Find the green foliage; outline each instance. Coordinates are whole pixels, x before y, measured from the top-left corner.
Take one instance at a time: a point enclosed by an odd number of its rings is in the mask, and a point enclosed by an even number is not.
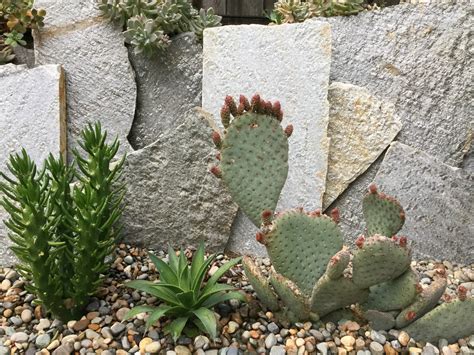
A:
[[[274,5],[274,10],[267,17],[275,24],[303,22],[309,18],[318,17],[347,16],[356,14],[363,10],[364,0],[278,0]]]
[[[135,47],[135,53],[150,56],[157,52],[164,50],[171,42],[169,37],[175,34],[191,31],[195,33],[198,38],[202,39],[202,33],[205,28],[220,26],[221,17],[217,16],[212,9],[206,11],[202,9],[199,11],[194,8],[189,0],[97,0],[99,8],[106,17],[127,28],[124,33],[126,42]]]
[[[166,333],[171,334],[175,342],[182,332],[197,328],[213,338],[217,337],[217,321],[212,310],[213,306],[231,299],[237,299],[245,301],[245,297],[231,286],[217,283],[220,278],[232,267],[240,262],[240,258],[233,259],[222,266],[205,282],[209,269],[215,259],[215,255],[211,255],[206,260],[202,242],[189,265],[183,251],[178,258],[173,249],[169,248],[169,259],[168,264],[150,253],[150,257],[160,274],[160,283],[142,280],[133,280],[125,285],[151,295],[164,302],[156,308],[149,306],[138,306],[129,311],[125,318],[128,319],[140,313],[147,312],[149,316],[146,324],[147,329],[162,317],[166,316],[173,319],[164,329]]]
[[[2,0],[0,4],[0,65],[5,64],[14,59],[14,56],[11,49],[19,45],[24,46],[28,43],[24,40],[24,35],[29,29],[39,28],[44,26],[43,20],[46,13],[43,9],[38,10],[33,8],[33,0]]]
[[[67,166],[61,158],[48,157],[42,170],[38,170],[36,165],[24,150],[19,154],[12,155],[8,165],[9,175],[0,173],[4,181],[0,185],[0,191],[5,194],[1,203],[10,217],[5,223],[10,231],[9,236],[13,243],[12,250],[21,262],[18,268],[22,276],[29,281],[28,290],[38,297],[38,303],[42,303],[55,316],[63,320],[79,319],[83,310],[101,282],[102,275],[107,272],[108,268],[105,258],[112,253],[120,228],[116,225],[122,211],[120,206],[124,190],[123,186],[115,187],[123,164],[123,159],[112,168],[110,167],[119,147],[119,143],[116,139],[111,145],[106,143],[107,134],[101,131],[101,127],[98,122],[95,126],[89,125],[82,133],[81,152],[74,151],[77,165]]]

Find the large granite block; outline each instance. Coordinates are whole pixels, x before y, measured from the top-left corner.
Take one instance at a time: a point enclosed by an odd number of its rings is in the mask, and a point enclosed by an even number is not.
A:
[[[397,198],[405,209],[406,215],[406,222],[400,233],[407,236],[414,244],[414,255],[419,258],[432,258],[467,263],[474,263],[474,175],[468,174],[461,169],[449,166],[422,151],[394,141],[388,150],[375,178],[375,182],[381,191]]]
[[[17,66],[10,64],[0,67],[0,130],[1,134],[0,143],[0,171],[9,174],[6,166],[10,155],[25,148],[32,159],[40,168],[50,152],[56,155],[61,154],[65,157],[66,148],[65,85],[64,73],[60,65],[46,65],[37,67],[33,69],[28,69],[24,66]],[[0,209],[0,266],[12,265],[16,261],[9,249],[10,242],[7,236],[7,230],[2,221],[8,217],[2,206]]]
[[[35,59],[37,64],[61,63],[65,69],[67,84],[68,134],[68,150],[78,146],[80,132],[88,122],[101,121],[103,128],[107,130],[110,137],[118,136],[121,142],[121,150],[126,151],[130,147],[127,140],[134,117],[137,91],[133,71],[129,62],[127,49],[124,45],[121,29],[100,16],[95,0],[36,0],[35,7],[46,9],[45,27],[34,33],[35,45]]]
[[[192,108],[201,106],[202,68],[202,46],[193,33],[184,33],[175,37],[166,51],[151,58],[134,54],[133,48],[129,48],[130,60],[135,71],[138,91],[136,113],[130,136],[130,142],[134,149],[140,149],[154,142],[163,133],[175,127],[177,118],[181,117]]]
[[[320,208],[326,181],[328,150],[327,128],[328,122],[328,103],[327,98],[331,53],[331,28],[326,22],[312,21],[307,23],[276,26],[227,26],[205,30],[203,52],[203,108],[215,116],[216,122],[220,125],[219,112],[226,95],[237,97],[240,93],[250,97],[257,92],[266,100],[280,100],[284,113],[283,126],[290,123],[294,124],[294,132],[290,140],[289,165],[289,175],[278,205],[278,210],[295,207],[303,206],[309,209]],[[252,241],[256,228],[247,218],[240,214],[235,221],[229,249],[241,252],[248,252],[254,249]]]
[[[209,171],[209,165],[214,159],[213,143],[210,138],[211,130],[208,123],[195,112],[191,110],[179,119],[173,130],[160,135],[154,143],[129,154],[124,167],[123,181],[127,183],[127,192],[124,203],[125,209],[122,220],[124,226],[123,235],[124,240],[136,244],[157,249],[165,249],[170,245],[175,248],[192,246],[197,247],[200,241],[205,241],[208,251],[223,251],[229,237],[231,225],[237,211],[237,206],[233,203],[229,194],[221,184]]]

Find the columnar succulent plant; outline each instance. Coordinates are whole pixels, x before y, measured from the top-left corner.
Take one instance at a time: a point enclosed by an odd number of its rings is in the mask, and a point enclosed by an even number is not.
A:
[[[30,29],[44,26],[43,21],[46,12],[42,9],[33,9],[33,0],[2,0],[0,3],[0,65],[5,64],[14,59],[14,55],[11,49],[19,45],[23,46],[27,44],[24,38],[24,34]]]
[[[141,53],[150,56],[158,51],[163,50],[171,43],[170,36],[179,33],[190,31],[194,32],[200,40],[202,38],[202,34],[205,28],[221,26],[221,17],[216,15],[211,7],[206,11],[202,9],[199,11],[194,8],[189,0],[97,0],[99,9],[103,12],[105,16],[116,22],[120,25],[126,28],[124,35],[126,42],[134,46],[137,54]]]
[[[217,156],[221,165],[211,167],[211,172],[222,180],[241,209],[260,229],[256,236],[257,241],[265,246],[272,262],[272,268],[269,278],[265,277],[250,256],[243,259],[244,269],[249,280],[263,305],[281,317],[291,321],[330,319],[351,309],[355,315],[363,318],[377,329],[389,329],[393,327],[405,329],[421,340],[433,341],[442,336],[451,340],[473,333],[474,298],[467,298],[465,290],[460,289],[459,300],[436,307],[446,287],[445,275],[440,273],[432,284],[424,290],[419,283],[417,275],[411,268],[411,248],[406,237],[397,235],[405,222],[405,212],[397,200],[379,192],[374,184],[369,186],[369,191],[363,200],[363,211],[367,227],[366,236],[361,235],[356,241],[357,249],[352,252],[343,245],[343,237],[338,227],[339,212],[334,209],[328,217],[319,210],[309,211],[298,209],[276,213],[274,211],[288,172],[288,138],[293,130],[291,125],[283,129],[280,124],[283,115],[278,101],[272,104],[255,95],[250,102],[241,95],[238,106],[232,97],[227,97],[220,113],[224,132],[213,131],[212,138],[219,152]]]

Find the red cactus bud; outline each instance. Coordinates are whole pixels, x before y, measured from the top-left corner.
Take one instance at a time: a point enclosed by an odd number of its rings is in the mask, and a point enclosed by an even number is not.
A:
[[[406,315],[406,317],[405,315],[406,320],[410,321],[414,319],[416,317],[416,313],[413,311],[409,311]]]
[[[275,115],[276,119],[280,122],[282,121],[283,117],[283,111],[279,110],[281,111],[276,112]]]
[[[243,95],[240,95],[239,100],[240,104],[244,106],[245,111],[249,111],[251,107],[249,102],[247,98]]]
[[[399,241],[399,237],[395,235],[390,238],[396,243],[400,242]]]
[[[270,210],[264,210],[261,214],[262,221],[264,225],[268,225],[271,224],[273,212]]]
[[[365,240],[365,237],[362,235],[361,235],[356,239],[355,244],[358,248],[362,248],[364,244]]]
[[[237,107],[235,102],[233,98],[229,95],[225,97],[225,104],[229,107],[230,111],[230,113],[234,116],[238,115],[237,114]]]
[[[442,297],[444,302],[447,303],[451,302],[453,298],[452,296],[448,294],[444,294]]]
[[[212,134],[212,139],[216,147],[219,149],[221,148],[222,144],[221,136],[220,136],[219,132],[215,131],[213,131]]]
[[[221,159],[221,154],[219,151],[216,155],[216,158],[219,162]]]
[[[237,116],[241,115],[245,112],[245,108],[243,104],[241,103],[240,103],[237,109]]]
[[[315,211],[310,212],[309,216],[310,215],[312,217],[320,217],[321,215],[321,211],[320,209],[316,209]]]
[[[336,208],[334,208],[331,212],[331,217],[335,223],[339,223],[340,219],[340,214],[338,209]]]
[[[284,131],[286,135],[288,138],[292,135],[293,131],[293,124],[292,126],[291,124],[287,126]]]
[[[221,109],[220,116],[221,114],[221,121],[224,127],[227,128],[229,127],[230,121],[230,108],[225,103]]]
[[[399,245],[402,247],[406,247],[407,243],[407,237],[403,237],[405,236],[399,238]]]
[[[251,110],[256,113],[257,113],[260,111],[261,99],[259,94],[256,94],[252,97],[251,102]]]
[[[467,297],[467,288],[461,285],[461,286],[458,287],[458,296],[461,301],[465,301]]]
[[[218,166],[212,166],[210,170],[210,172],[216,176],[216,177],[220,178],[222,177],[222,173],[221,170]]]
[[[418,283],[415,285],[416,293],[420,294],[423,290],[423,288],[420,283]]]
[[[265,101],[263,107],[264,105],[264,108],[265,114],[269,115],[273,115],[273,110],[272,103],[269,101]]]
[[[330,264],[333,265],[337,264],[340,260],[340,257],[337,255],[333,256],[330,260]]]
[[[265,237],[263,233],[261,232],[257,232],[256,234],[256,238],[257,242],[262,243],[260,244],[265,244]]]
[[[371,183],[368,188],[370,193],[372,194],[376,194],[377,192],[377,187],[375,183]]]
[[[279,101],[277,101],[273,103],[272,108],[273,114],[276,118],[277,117],[279,112],[281,112],[281,105]]]

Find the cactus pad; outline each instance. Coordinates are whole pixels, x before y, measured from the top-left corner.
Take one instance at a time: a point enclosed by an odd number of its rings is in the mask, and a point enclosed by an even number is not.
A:
[[[379,284],[370,287],[370,293],[367,302],[362,306],[367,309],[374,309],[380,311],[400,310],[413,303],[416,297],[416,287],[418,280],[417,276],[413,270],[409,269],[404,274],[393,280]]]
[[[378,235],[367,239],[354,254],[353,263],[353,280],[355,284],[361,288],[366,288],[384,282],[392,280],[400,276],[410,267],[411,257],[411,253],[408,247],[400,245],[397,241]]]
[[[311,298],[311,310],[316,313],[318,313],[321,317],[326,315],[335,310],[357,303],[365,302],[369,293],[368,289],[362,289],[356,286],[352,281],[353,280],[343,277],[336,279],[332,279],[325,275],[319,280],[314,289]]]
[[[226,100],[227,110],[224,115],[234,114],[235,118],[229,124],[222,139],[214,133],[213,140],[220,152],[221,160],[220,169],[223,180],[230,192],[233,199],[256,226],[260,228],[261,220],[261,213],[266,210],[274,211],[288,174],[288,136],[280,125],[279,116],[272,113],[274,105],[259,100],[251,107],[247,107],[252,112],[244,112],[245,108],[249,104],[241,105],[236,111],[235,104],[230,104],[232,98]]]
[[[290,280],[279,274],[273,271],[270,277],[270,281],[276,292],[279,296],[283,304],[285,304],[288,310],[294,314],[294,319],[302,321],[310,319],[310,310],[307,304],[306,298],[296,285]]]
[[[405,213],[398,201],[393,198],[382,193],[378,193],[374,183],[369,188],[369,193],[363,198],[363,212],[367,227],[367,233],[369,237],[376,235],[376,234],[388,237],[395,235],[403,226],[405,219]]]
[[[397,328],[401,328],[404,327],[418,319],[433,309],[437,305],[445,290],[447,286],[447,282],[445,278],[440,278],[432,282],[432,284],[421,292],[416,299],[415,302],[406,308],[397,316],[396,321]]]
[[[272,288],[268,280],[261,272],[258,267],[253,261],[250,257],[243,257],[243,265],[245,273],[249,281],[261,302],[265,306],[269,309],[273,311],[278,311],[279,307],[277,295],[273,292]]]
[[[456,300],[450,303],[445,303],[437,307],[404,329],[408,334],[416,340],[435,343],[441,339],[447,339],[449,343],[455,342],[459,339],[474,334],[474,322],[473,318],[474,312],[474,298],[469,298],[464,301]]]
[[[347,250],[341,250],[332,257],[329,262],[327,266],[325,275],[331,279],[338,279],[343,276],[343,273],[350,261],[350,252]]]
[[[391,313],[387,312],[383,312],[376,310],[369,310],[364,313],[365,318],[369,323],[370,327],[375,330],[387,330],[392,329],[395,325],[395,318]]]
[[[280,215],[273,223],[270,229],[264,236],[264,240],[268,253],[277,272],[290,279],[300,288],[302,292],[309,296],[317,281],[324,273],[327,265],[332,256],[342,249],[343,237],[336,223],[330,218],[326,216],[310,216],[300,210],[293,210]]]

